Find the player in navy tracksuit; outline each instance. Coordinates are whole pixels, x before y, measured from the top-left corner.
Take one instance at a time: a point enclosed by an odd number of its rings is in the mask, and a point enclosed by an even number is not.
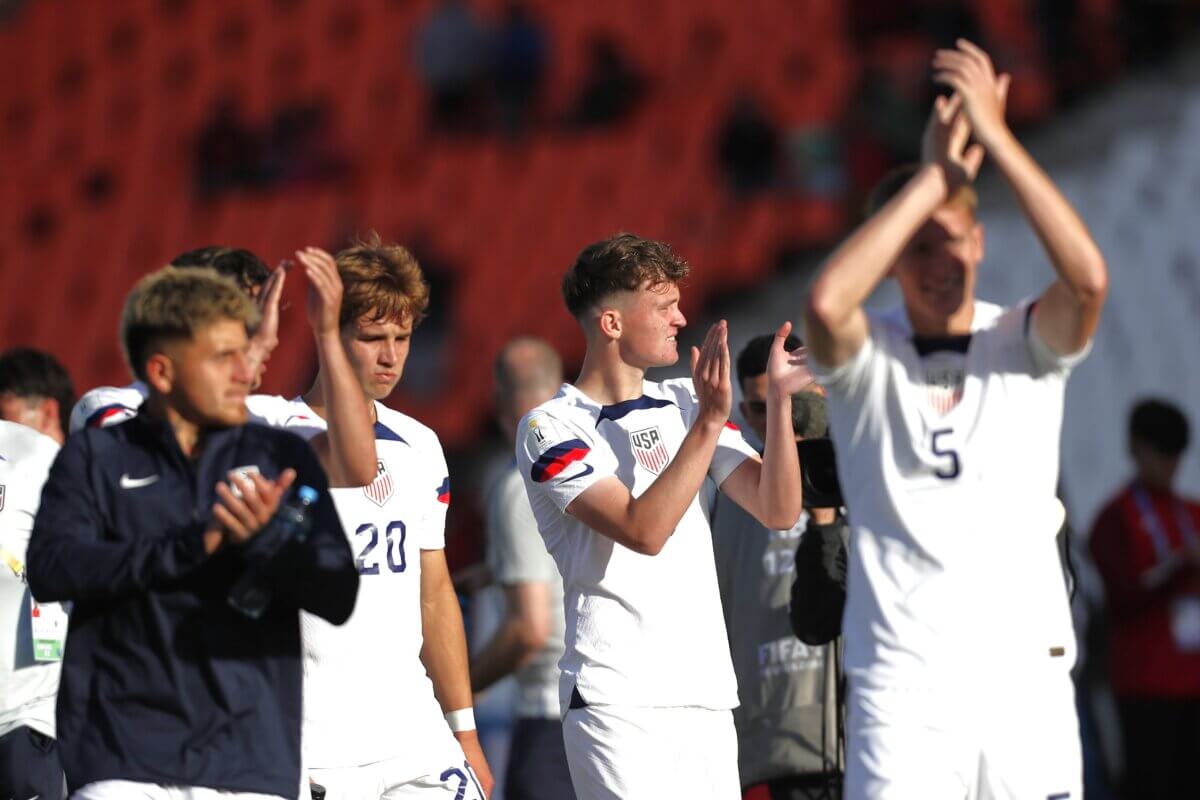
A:
[[[246,423],[245,399],[253,376],[245,356],[247,325],[254,321],[253,305],[232,282],[209,271],[165,269],[142,280],[126,304],[121,330],[130,365],[151,391],[139,414],[123,424],[71,436],[52,468],[28,550],[28,582],[38,600],[73,602],[57,710],[60,750],[73,797],[207,797],[215,790],[245,796],[296,796],[300,781],[301,654],[298,608],[340,624],[352,611],[359,580],[317,457],[308,444],[292,434]],[[318,490],[311,531],[303,543],[290,541],[272,563],[274,598],[261,619],[251,619],[230,607],[226,597],[237,576],[284,534],[273,515],[293,483]]]

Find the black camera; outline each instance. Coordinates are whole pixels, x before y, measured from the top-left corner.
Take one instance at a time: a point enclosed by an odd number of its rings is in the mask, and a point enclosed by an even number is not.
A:
[[[801,440],[797,445],[800,463],[803,494],[803,504],[805,508],[837,508],[844,505],[836,464],[832,441],[826,437]]]
[[[833,443],[828,437],[828,427],[824,396],[811,392],[802,392],[793,396],[793,425],[795,433],[803,439],[796,444],[800,462],[803,493],[804,508],[837,508],[844,505],[840,484],[838,479]]]

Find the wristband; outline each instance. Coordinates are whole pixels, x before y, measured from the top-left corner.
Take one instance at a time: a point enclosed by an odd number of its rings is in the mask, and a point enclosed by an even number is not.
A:
[[[466,731],[471,731],[476,729],[476,725],[473,712],[473,708],[469,707],[445,713],[445,718],[452,732],[456,733]]]

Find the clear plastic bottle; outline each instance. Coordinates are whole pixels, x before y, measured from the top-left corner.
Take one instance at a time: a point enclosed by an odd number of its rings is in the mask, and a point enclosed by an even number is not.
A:
[[[276,537],[272,548],[258,554],[255,563],[249,566],[235,582],[227,597],[228,604],[246,616],[255,619],[260,618],[271,602],[273,590],[266,578],[272,562],[282,548],[292,541],[303,542],[312,526],[310,508],[318,499],[318,492],[310,486],[301,486],[292,500],[279,508],[276,514],[275,522],[283,527],[283,531]]]

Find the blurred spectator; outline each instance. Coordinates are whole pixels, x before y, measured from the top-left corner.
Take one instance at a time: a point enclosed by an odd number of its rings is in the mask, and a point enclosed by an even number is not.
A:
[[[1200,797],[1200,647],[1200,505],[1175,493],[1173,486],[1182,455],[1189,442],[1189,424],[1180,410],[1167,402],[1147,399],[1136,406],[1129,421],[1129,446],[1136,472],[1133,480],[1098,515],[1090,539],[1093,556],[1104,583],[1111,624],[1111,676],[1120,716],[1125,766],[1123,797],[1129,800],[1159,800]]]
[[[718,163],[730,189],[736,195],[748,197],[770,188],[776,183],[780,165],[781,137],[774,123],[769,119],[759,103],[751,94],[743,92],[736,97],[718,132],[716,153]]]
[[[416,51],[417,67],[430,94],[432,126],[445,130],[461,132],[478,128],[480,120],[479,107],[481,82],[487,63],[487,30],[465,0],[444,0],[421,25],[416,32]]]
[[[514,460],[488,492],[488,563],[495,581],[504,589],[505,616],[497,632],[470,662],[472,689],[479,693],[510,673],[515,673],[518,686],[516,716],[503,791],[507,800],[573,800],[574,793],[567,765],[560,714],[558,661],[563,653],[564,620],[562,580],[556,564],[546,549]],[[541,339],[519,338],[507,343],[495,360],[497,420],[511,448],[516,439],[522,415],[555,396],[563,380],[561,359],[553,348]]]
[[[644,94],[645,78],[624,56],[617,41],[609,35],[595,35],[589,42],[589,65],[579,91],[570,105],[566,116],[567,126],[579,129],[602,127],[616,123],[629,114]]]
[[[321,101],[306,101],[285,106],[276,112],[269,137],[262,170],[271,184],[324,181],[336,178],[346,172],[347,164],[334,141],[327,104]]]
[[[60,445],[65,441],[70,413],[75,401],[75,393],[69,374],[57,359],[48,353],[28,348],[12,348],[0,356],[0,419],[23,424],[51,438]]]
[[[502,129],[511,136],[521,134],[528,126],[544,76],[547,58],[547,39],[542,25],[530,15],[523,3],[513,2],[507,8],[504,22],[497,34],[494,68],[495,91],[499,107]]]
[[[236,99],[231,96],[224,96],[215,105],[208,121],[203,126],[198,136],[195,152],[194,177],[196,191],[203,198],[209,198],[228,190],[256,186],[261,182],[260,164],[262,156],[262,143],[258,134],[242,119]]]

